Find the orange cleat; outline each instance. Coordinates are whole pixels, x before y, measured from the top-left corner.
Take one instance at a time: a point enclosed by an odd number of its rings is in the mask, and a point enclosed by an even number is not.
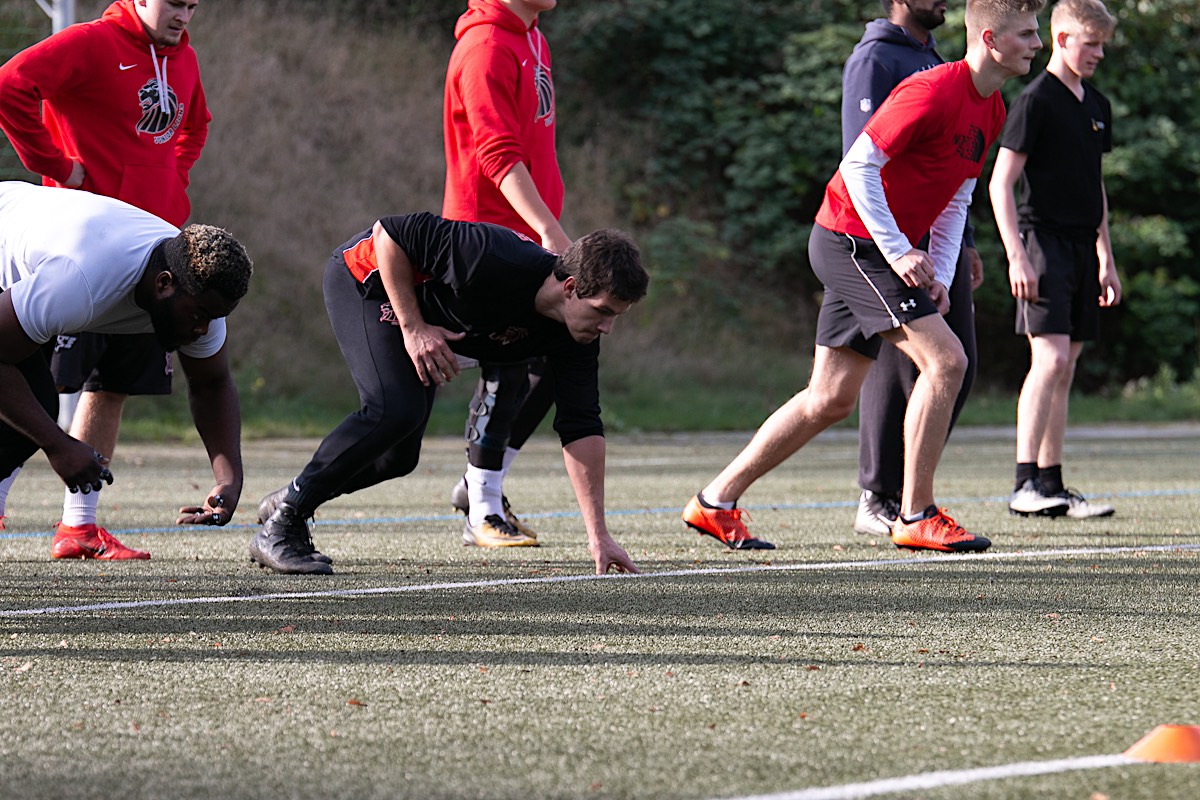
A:
[[[682,517],[687,526],[693,528],[701,534],[711,536],[732,549],[775,549],[775,545],[751,536],[742,520],[743,515],[749,520],[749,516],[742,509],[734,508],[729,510],[709,507],[703,504],[698,495],[692,498],[684,509]]]
[[[893,527],[891,536],[893,544],[899,548],[916,550],[925,549],[947,552],[981,552],[990,547],[991,541],[985,537],[972,535],[959,525],[942,508],[933,516],[913,522],[905,522],[902,517],[898,517]]]
[[[80,526],[69,526],[59,522],[52,544],[52,557],[56,559],[144,560],[151,559],[150,553],[126,547],[104,529],[94,524],[87,524]]]

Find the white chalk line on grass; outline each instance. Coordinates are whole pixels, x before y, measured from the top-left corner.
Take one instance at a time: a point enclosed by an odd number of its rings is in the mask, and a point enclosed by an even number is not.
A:
[[[1020,762],[1011,764],[971,769],[933,772],[867,782],[814,788],[776,794],[749,796],[728,800],[851,800],[901,792],[934,789],[971,783],[1050,774],[1079,770],[1107,768],[1117,766],[1136,765],[1145,763],[1120,754],[1087,756],[1038,762]]]
[[[0,612],[0,617],[12,617],[109,611],[206,604],[261,602],[279,600],[343,598],[398,594],[418,592],[554,584],[590,581],[651,579],[775,572],[829,571],[845,569],[880,569],[926,565],[961,565],[983,560],[1020,560],[1131,553],[1200,551],[1200,543],[1178,543],[1167,545],[1091,547],[957,555],[945,554],[894,559],[860,560],[702,568],[651,572],[637,574],[575,575],[499,579],[365,588],[162,599],[4,610]]]

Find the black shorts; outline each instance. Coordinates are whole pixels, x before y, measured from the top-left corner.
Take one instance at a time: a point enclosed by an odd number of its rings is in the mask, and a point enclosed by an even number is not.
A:
[[[1073,342],[1092,341],[1099,337],[1099,263],[1095,240],[1073,239],[1043,230],[1027,229],[1020,232],[1028,256],[1038,280],[1038,301],[1032,303],[1022,300],[1017,301],[1015,332],[1019,335],[1068,334]]]
[[[91,333],[57,336],[50,359],[50,366],[54,381],[63,392],[88,391],[103,391],[131,395],[166,395],[171,393],[172,356],[162,348],[154,334],[131,334],[115,335]]]
[[[925,290],[907,286],[891,267],[872,240],[830,231],[815,224],[809,239],[809,258],[813,270],[826,288],[817,320],[816,344],[828,347],[847,347],[872,359],[877,356],[881,343],[879,332],[893,329],[922,317],[939,313]]]

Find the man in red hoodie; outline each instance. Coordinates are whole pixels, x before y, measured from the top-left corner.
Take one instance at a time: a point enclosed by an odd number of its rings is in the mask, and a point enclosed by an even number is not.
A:
[[[78,189],[121,199],[181,228],[189,216],[188,173],[201,153],[210,120],[195,55],[185,30],[200,0],[116,0],[98,20],[70,26],[15,56],[0,68],[0,124],[25,167],[42,176],[44,185]],[[131,394],[168,394],[171,390],[171,360],[152,335],[78,335],[58,336],[52,365],[56,383],[66,391],[84,389],[70,434],[110,457],[115,447],[125,398]],[[67,493],[52,548],[53,557],[70,557],[145,558],[147,553],[103,544],[96,521],[97,493]]]
[[[450,59],[445,87],[444,138],[447,167],[443,214],[448,219],[499,224],[514,230],[555,253],[563,253],[571,242],[559,222],[565,193],[555,150],[555,101],[549,45],[538,27],[538,14],[556,7],[556,0],[469,0],[467,11],[458,20],[455,31],[457,42]],[[466,429],[468,463],[464,476],[451,493],[452,504],[467,515],[463,538],[466,546],[537,546],[537,536],[514,515],[502,491],[502,481],[523,443],[539,424],[552,403],[553,384],[541,359],[528,364],[504,365],[481,363],[481,376],[470,406]]]

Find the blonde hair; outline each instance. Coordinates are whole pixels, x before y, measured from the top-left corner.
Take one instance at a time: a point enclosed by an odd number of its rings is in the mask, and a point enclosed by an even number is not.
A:
[[[243,246],[226,230],[210,225],[190,224],[175,237],[163,242],[163,250],[168,268],[175,277],[183,291],[195,297],[211,288],[229,300],[239,300],[247,293],[252,272],[252,264]]]
[[[1051,33],[1057,40],[1057,33],[1062,32],[1072,33],[1081,31],[1108,39],[1112,34],[1116,25],[1116,20],[1110,13],[1101,0],[1059,0],[1053,8],[1051,14]]]
[[[966,22],[969,40],[974,40],[986,29],[997,31],[1005,29],[1017,15],[1037,14],[1044,8],[1046,0],[967,0],[966,9]]]

